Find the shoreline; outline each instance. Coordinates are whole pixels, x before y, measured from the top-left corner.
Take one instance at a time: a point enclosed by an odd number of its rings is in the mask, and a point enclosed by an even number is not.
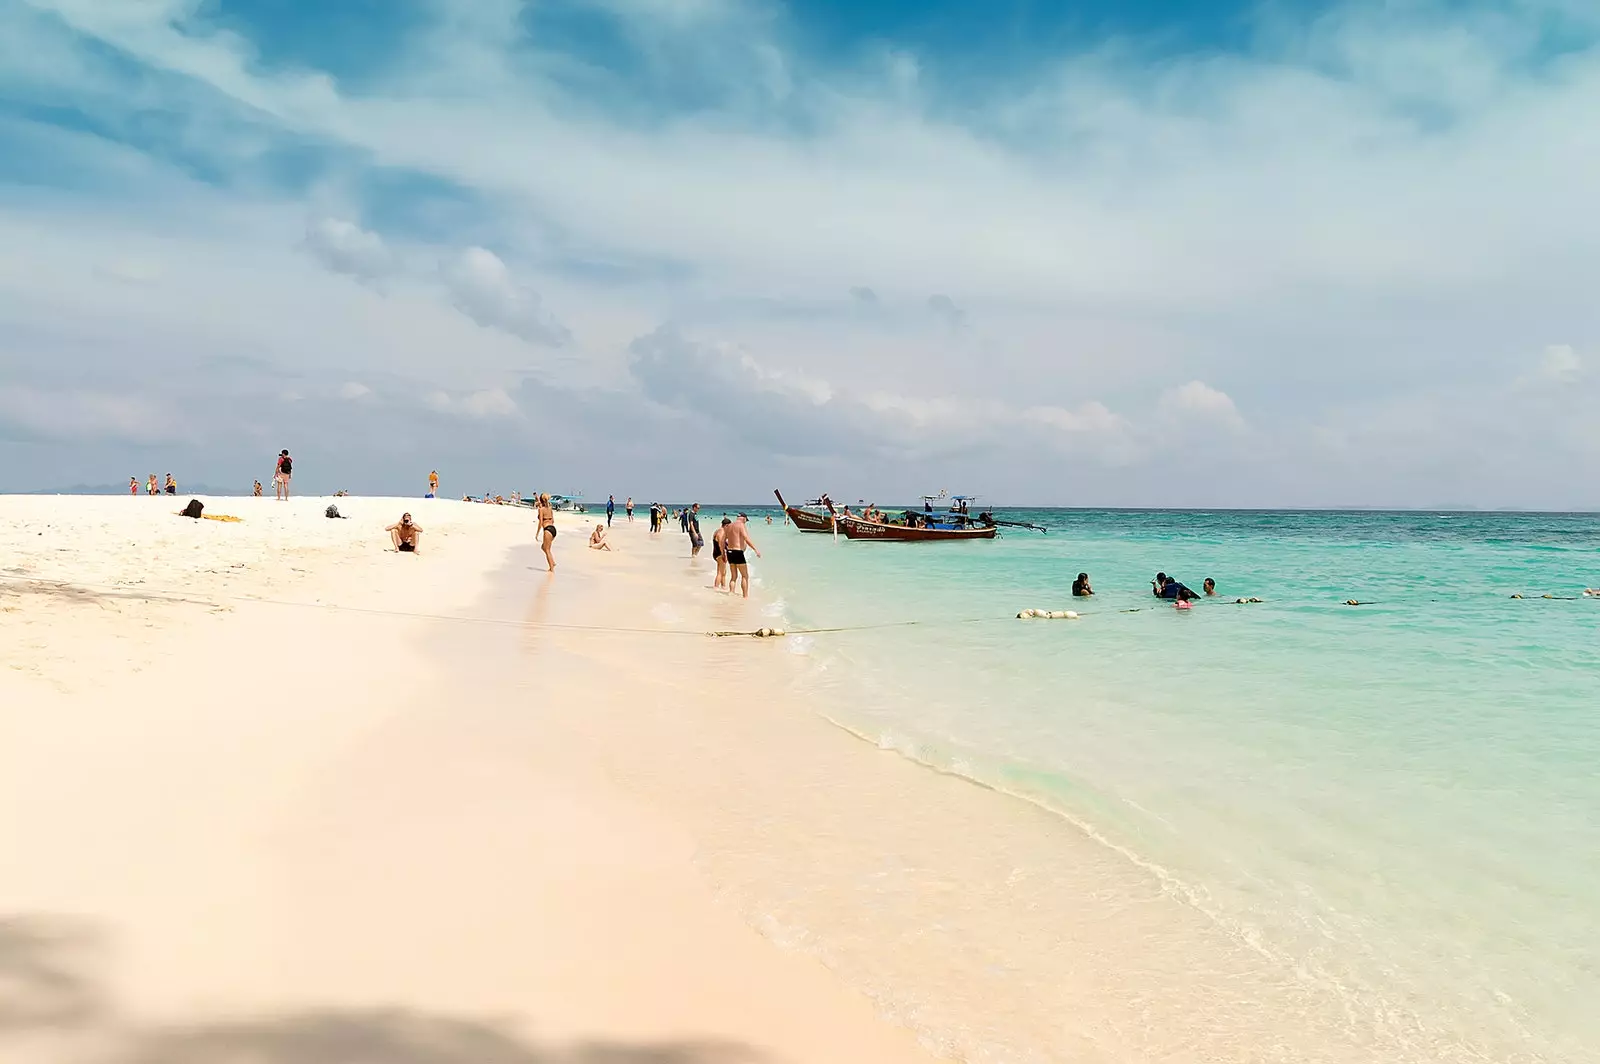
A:
[[[557,574],[545,575],[530,516],[510,506],[349,498],[353,518],[412,505],[430,540],[416,559],[368,549],[343,553],[321,539],[356,531],[353,522],[302,521],[273,551],[313,541],[318,561],[281,591],[339,611],[242,601],[215,617],[184,603],[196,632],[164,645],[198,662],[247,736],[230,736],[208,715],[137,697],[155,736],[108,715],[119,687],[105,684],[91,732],[51,734],[83,689],[5,724],[32,744],[8,762],[0,746],[0,810],[76,800],[69,789],[18,791],[8,777],[85,743],[126,744],[154,762],[142,776],[115,762],[95,762],[98,793],[132,793],[167,771],[214,809],[183,810],[169,860],[194,863],[193,882],[167,886],[261,935],[256,943],[217,944],[159,907],[124,916],[193,950],[167,981],[141,975],[129,1003],[147,1018],[395,1005],[443,1016],[515,1016],[525,1034],[567,1045],[597,1038],[654,1046],[709,1039],[786,1060],[1130,1061],[1143,1059],[1314,1062],[1477,1060],[1476,1049],[1394,1010],[1372,1024],[1374,1006],[1216,916],[1146,853],[1129,852],[1049,802],[919,757],[864,719],[827,711],[826,699],[872,699],[848,665],[828,674],[815,637],[710,639],[706,632],[786,625],[787,605],[758,562],[750,602],[710,592],[710,550],[691,563],[682,533],[614,524],[615,554],[586,550],[586,532],[602,515],[558,514]],[[287,693],[239,687],[238,670],[271,678],[271,645],[286,624],[305,670]],[[267,883],[200,875],[219,839],[244,867],[279,869]],[[154,742],[160,736],[227,757],[202,780]],[[88,831],[81,823],[29,835],[0,811],[0,852]],[[241,769],[295,780],[283,793],[239,777]],[[756,527],[756,541],[770,554],[789,529]],[[891,647],[877,634],[848,646],[868,657]],[[15,884],[0,879],[0,913],[14,910]],[[91,899],[122,920],[122,896]],[[190,679],[161,673],[165,699]],[[93,614],[77,645],[95,652]],[[251,826],[230,833],[200,813]],[[100,608],[62,598],[55,610]]]

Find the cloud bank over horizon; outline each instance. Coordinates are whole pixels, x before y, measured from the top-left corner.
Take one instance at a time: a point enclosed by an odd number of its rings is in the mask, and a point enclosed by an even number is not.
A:
[[[870,5],[768,0],[407,0],[335,14],[255,0],[0,0],[0,491],[123,481],[160,467],[193,482],[250,484],[281,446],[295,449],[308,488],[411,492],[436,467],[450,492],[526,489],[734,501],[790,492],[905,499],[947,484],[1006,502],[1084,505],[1600,507],[1600,219],[1589,191],[1600,162],[1600,9],[1566,0],[1191,6],[1155,22],[1108,5],[938,4],[873,13]]]

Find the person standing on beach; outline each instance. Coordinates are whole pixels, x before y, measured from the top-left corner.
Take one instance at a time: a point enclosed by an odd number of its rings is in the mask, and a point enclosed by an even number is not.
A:
[[[137,496],[138,492],[138,482],[136,477],[130,476],[130,495]]]
[[[555,565],[552,549],[557,532],[549,495],[542,492],[538,498],[537,520],[540,528],[541,548],[547,559],[549,572],[553,572]]]
[[[159,494],[156,475],[153,473],[148,476],[146,484],[146,490],[147,494],[153,496]]]
[[[615,504],[614,495],[608,495],[608,499],[605,510],[606,516],[606,526],[610,528],[616,508]]]
[[[259,498],[262,497],[263,491],[263,487],[260,481],[258,479],[253,482],[253,497]]]
[[[749,595],[749,576],[746,558],[746,550],[753,551],[757,557],[762,556],[748,533],[747,514],[740,513],[735,521],[727,527],[724,538],[724,546],[730,573],[728,590],[731,592],[736,581],[742,584],[742,596],[747,599]]]
[[[428,479],[429,483],[429,496],[437,498],[438,491],[439,477],[436,469],[430,472]]]
[[[695,503],[686,513],[685,527],[691,541],[691,558],[697,557],[700,550],[703,546],[703,540],[698,520],[699,503]]]
[[[717,572],[712,588],[718,590],[731,590],[728,585],[728,567],[724,542],[727,529],[732,524],[732,519],[725,516],[721,519],[720,527],[713,534],[713,555],[717,568]]]
[[[166,476],[165,487],[165,493],[168,495],[175,495],[177,492],[177,485],[173,474],[169,472]]]
[[[632,497],[630,495],[626,500],[625,509],[626,519],[630,524],[634,519],[634,505]]]
[[[277,459],[275,467],[274,480],[277,500],[288,501],[292,473],[293,461],[287,449],[282,449]]]

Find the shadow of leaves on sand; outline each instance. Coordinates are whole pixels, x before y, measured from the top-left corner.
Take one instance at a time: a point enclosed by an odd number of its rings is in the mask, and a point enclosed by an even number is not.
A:
[[[20,1037],[85,1034],[98,1045],[93,1064],[776,1064],[766,1054],[739,1044],[710,1040],[635,1044],[602,1042],[550,1045],[529,1042],[509,1023],[402,1009],[312,1009],[277,1015],[140,1027],[119,1021],[101,975],[107,958],[107,936],[90,923],[58,916],[0,916],[0,1062],[10,1060],[3,1046]]]
[[[768,1059],[749,1048],[721,1042],[691,1042],[643,1045],[586,1043],[565,1047],[546,1047],[529,1044],[501,1026],[489,1022],[437,1016],[405,1010],[339,1011],[306,1012],[280,1017],[163,1030],[144,1037],[128,1056],[117,1056],[115,1064],[751,1064]]]
[[[65,918],[41,916],[0,917],[0,1035],[38,1030],[70,1029],[94,1023],[106,1015],[107,1002],[92,972],[100,966],[104,940],[89,924]]]

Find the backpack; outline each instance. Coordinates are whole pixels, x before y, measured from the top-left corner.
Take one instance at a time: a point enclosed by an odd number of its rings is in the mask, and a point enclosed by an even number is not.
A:
[[[329,505],[325,511],[325,516],[330,519],[343,519],[343,515],[341,515],[336,505]]]
[[[201,518],[204,505],[199,499],[191,499],[182,511],[180,511],[181,516],[196,519]]]
[[[291,457],[286,455],[281,457],[279,466],[280,472],[286,475],[292,475],[292,469],[293,461]]]

